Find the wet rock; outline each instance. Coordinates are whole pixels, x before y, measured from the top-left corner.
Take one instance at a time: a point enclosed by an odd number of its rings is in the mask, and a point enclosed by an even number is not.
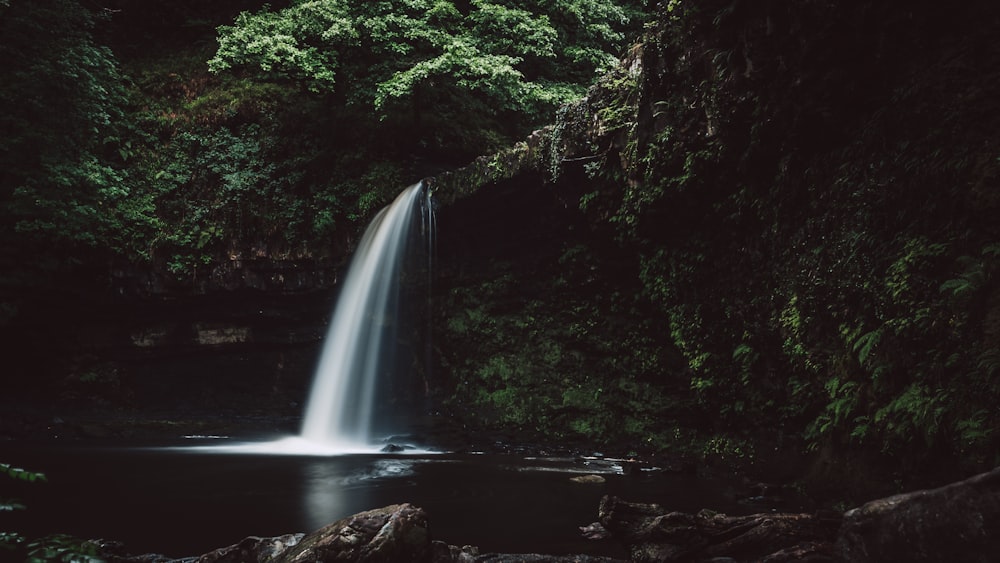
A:
[[[432,541],[432,563],[474,563],[479,555],[479,551],[477,547],[467,545],[462,547],[447,544],[440,541]]]
[[[610,532],[601,525],[598,521],[585,526],[579,527],[582,536],[587,539],[596,540],[602,540],[610,538],[611,536]]]
[[[574,476],[569,480],[575,483],[586,484],[598,484],[605,483],[606,479],[599,475],[594,475],[589,475]]]
[[[638,460],[630,459],[622,462],[622,471],[624,475],[631,476],[636,476],[641,475],[642,471],[642,464]]]
[[[404,451],[406,448],[402,446],[390,443],[383,447],[380,451],[384,453],[395,453]]]
[[[248,537],[236,544],[215,550],[198,558],[196,563],[245,563],[271,561],[290,548],[298,544],[305,535],[298,533],[266,538],[253,536]]]
[[[739,561],[790,561],[782,551],[799,549],[803,552],[815,553],[816,557],[808,561],[832,561],[832,548],[840,522],[839,518],[830,519],[819,515],[770,513],[745,516],[729,516],[705,510],[695,514],[670,511],[658,505],[626,502],[612,496],[605,496],[601,501],[599,512],[600,522],[613,536],[628,547],[632,561],[653,561],[662,562],[718,559],[724,561],[729,558]]]
[[[1000,550],[1000,467],[992,471],[936,489],[912,492],[872,501],[847,512],[836,544],[836,552],[841,560],[859,563],[923,562],[976,563],[996,562]]]
[[[428,530],[427,516],[424,510],[405,503],[363,512],[338,521],[304,537],[299,543],[276,558],[274,563],[301,563],[321,561],[325,563],[344,562],[357,562],[414,563],[427,561],[431,555],[431,542]]]
[[[566,555],[558,556],[538,554],[486,554],[477,557],[473,560],[477,563],[626,563],[622,560],[601,556],[577,555]]]

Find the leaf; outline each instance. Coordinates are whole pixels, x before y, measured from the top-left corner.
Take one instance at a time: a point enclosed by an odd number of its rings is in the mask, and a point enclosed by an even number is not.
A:
[[[863,334],[857,338],[853,345],[853,351],[857,354],[858,363],[865,365],[878,345],[881,340],[883,332],[881,328]]]
[[[0,473],[4,473],[14,479],[31,482],[40,481],[45,482],[48,480],[43,473],[29,471],[21,468],[14,467],[9,464],[4,463],[0,463]]]

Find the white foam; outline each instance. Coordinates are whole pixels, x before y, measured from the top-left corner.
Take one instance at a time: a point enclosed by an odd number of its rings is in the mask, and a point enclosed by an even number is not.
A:
[[[310,441],[299,436],[291,436],[277,440],[262,442],[237,442],[229,444],[218,444],[170,447],[165,449],[213,454],[249,454],[272,455],[331,456],[373,454],[388,455],[430,455],[444,453],[439,451],[404,445],[400,451],[384,452],[385,444],[362,444],[349,442],[335,443]]]

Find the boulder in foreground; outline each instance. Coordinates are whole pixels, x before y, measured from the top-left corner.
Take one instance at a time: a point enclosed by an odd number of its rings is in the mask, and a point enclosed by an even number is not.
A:
[[[276,563],[336,562],[403,563],[421,563],[430,559],[431,545],[426,511],[405,503],[371,510],[348,517],[320,529],[306,536],[298,543],[282,553],[275,559]]]
[[[1000,561],[1000,467],[989,472],[935,489],[906,493],[872,501],[847,512],[836,543],[836,551],[840,560],[855,563],[927,562],[972,563],[986,563]]]

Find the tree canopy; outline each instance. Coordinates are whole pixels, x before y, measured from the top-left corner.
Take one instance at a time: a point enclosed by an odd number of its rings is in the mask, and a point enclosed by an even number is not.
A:
[[[242,13],[232,26],[219,27],[219,49],[209,63],[212,71],[245,70],[276,80],[291,80],[312,91],[330,94],[363,111],[372,111],[382,119],[405,120],[417,127],[434,127],[449,121],[486,121],[507,135],[522,135],[527,127],[539,124],[559,105],[582,94],[598,73],[616,62],[630,18],[630,11],[618,3],[602,0],[539,0],[515,2],[420,0],[357,3],[344,0],[302,0],[284,9]]]
[[[1,225],[25,233],[64,243],[95,245],[114,219],[109,207],[128,194],[118,171],[111,165],[118,141],[117,128],[125,96],[116,62],[110,51],[93,40],[94,15],[75,2],[64,0],[44,0],[31,3],[0,4],[0,34],[4,38],[0,45],[0,106],[6,109],[0,116],[0,198],[5,203]]]

